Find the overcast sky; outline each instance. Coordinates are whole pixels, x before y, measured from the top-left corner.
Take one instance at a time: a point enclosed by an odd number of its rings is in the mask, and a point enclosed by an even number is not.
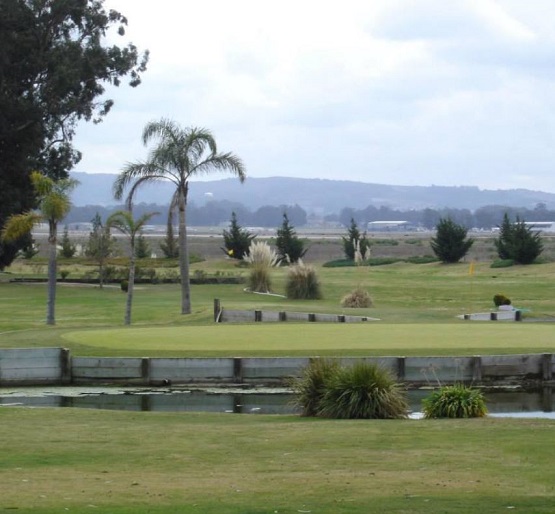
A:
[[[75,171],[118,173],[126,161],[142,160],[147,154],[139,139],[146,122],[168,116],[183,126],[203,126],[213,131],[220,151],[232,151],[244,160],[249,177],[279,176],[336,179],[400,185],[475,185],[485,189],[522,188],[555,192],[555,27],[555,2],[551,0],[341,0],[282,0],[278,2],[254,0],[204,0],[197,2],[177,0],[105,0],[105,8],[114,8],[128,17],[129,25],[125,38],[114,38],[117,42],[130,41],[151,52],[150,66],[138,88],[123,87],[108,94],[117,102],[103,123],[80,125],[75,143],[85,156]]]

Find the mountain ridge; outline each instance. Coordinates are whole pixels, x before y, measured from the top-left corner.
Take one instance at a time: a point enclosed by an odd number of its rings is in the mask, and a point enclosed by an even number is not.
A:
[[[537,190],[519,189],[499,189],[495,190],[481,189],[476,186],[407,186],[378,184],[345,180],[320,179],[277,177],[249,178],[242,184],[234,177],[208,181],[190,181],[189,200],[200,206],[212,200],[235,202],[253,210],[266,205],[298,205],[310,213],[325,214],[336,213],[344,208],[363,209],[370,205],[378,207],[384,206],[405,210],[431,208],[466,208],[472,210],[488,205],[534,208],[538,204],[545,204],[548,209],[555,209],[555,194]],[[118,174],[97,174],[72,171],[71,176],[79,181],[80,185],[75,190],[71,200],[75,206],[95,205],[110,206],[121,204],[112,197],[112,186]],[[173,192],[172,183],[150,184],[139,192],[136,201],[167,206]]]

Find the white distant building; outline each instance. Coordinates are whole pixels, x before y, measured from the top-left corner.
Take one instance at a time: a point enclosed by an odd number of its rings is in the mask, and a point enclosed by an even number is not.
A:
[[[396,231],[411,230],[413,227],[409,222],[405,221],[373,221],[367,223],[367,230],[371,232],[374,231]]]
[[[555,222],[551,221],[537,221],[533,222],[524,222],[525,226],[530,229],[534,231],[545,232],[551,232],[555,233]]]

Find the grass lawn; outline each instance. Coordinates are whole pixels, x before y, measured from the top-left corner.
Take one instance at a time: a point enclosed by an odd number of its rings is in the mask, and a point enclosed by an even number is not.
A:
[[[294,301],[278,296],[264,296],[245,293],[242,285],[192,285],[193,313],[189,316],[179,315],[180,296],[178,285],[138,285],[135,292],[132,328],[123,328],[125,296],[116,285],[104,288],[59,283],[55,327],[45,327],[46,285],[0,282],[0,347],[67,346],[77,355],[181,356],[252,355],[437,355],[553,352],[553,344],[551,323],[463,322],[456,315],[473,312],[487,312],[493,309],[493,294],[502,293],[511,298],[516,306],[526,308],[528,318],[555,319],[555,263],[492,269],[485,263],[477,263],[475,275],[469,277],[467,264],[445,265],[434,263],[422,265],[398,264],[366,268],[316,268],[324,293],[324,299],[317,301]],[[371,316],[381,321],[362,324],[213,324],[213,299],[219,298],[224,308],[301,311]],[[359,285],[369,289],[375,306],[368,309],[346,309],[340,306],[341,297]],[[208,273],[246,273],[228,260],[194,264],[192,269]],[[279,268],[273,272],[274,290],[283,292],[287,270]]]
[[[336,421],[283,416],[110,411],[1,407],[0,512],[28,512],[38,514],[104,512],[118,514],[155,513],[412,513],[552,513],[555,505],[555,471],[551,449],[555,422],[547,420],[498,419],[460,420]],[[544,319],[555,317],[555,263],[493,270],[485,263],[477,263],[475,276],[468,276],[468,265],[394,265],[371,268],[316,268],[324,290],[324,301],[298,302],[244,293],[240,285],[209,285],[192,287],[193,314],[180,316],[178,285],[137,286],[131,327],[123,328],[125,295],[116,287],[59,285],[56,327],[44,326],[46,286],[0,282],[0,347],[68,346],[75,355],[183,356],[188,355],[423,355],[554,352],[552,323],[463,322],[455,317],[461,313],[490,311],[494,293],[506,294],[517,306],[531,309],[528,315]],[[306,312],[353,313],[382,319],[362,324],[213,324],[212,313],[214,297],[229,309],[297,310]],[[342,310],[339,299],[360,284],[369,290],[376,305],[370,309]],[[230,261],[212,261],[192,266],[208,273],[233,269]],[[274,290],[283,291],[287,271],[281,268],[274,273]]]
[[[69,512],[152,513],[301,513],[500,513],[504,512],[551,513],[555,504],[555,476],[551,448],[555,423],[544,420],[482,419],[474,420],[337,421],[284,416],[113,412],[84,410],[1,408],[0,421],[3,428],[3,447],[0,465],[0,511],[47,513]]]

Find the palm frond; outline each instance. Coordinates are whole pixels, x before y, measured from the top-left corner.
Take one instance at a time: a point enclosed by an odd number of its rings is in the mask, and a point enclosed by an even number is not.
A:
[[[213,170],[222,171],[228,171],[237,176],[241,182],[244,182],[246,175],[244,164],[240,158],[231,153],[213,155],[201,162],[197,164],[190,174],[190,175],[197,174],[206,174]]]
[[[33,211],[29,211],[24,213],[10,216],[7,220],[2,230],[1,235],[2,240],[9,242],[10,241],[16,241],[30,232],[34,226],[45,219],[39,214]]]

